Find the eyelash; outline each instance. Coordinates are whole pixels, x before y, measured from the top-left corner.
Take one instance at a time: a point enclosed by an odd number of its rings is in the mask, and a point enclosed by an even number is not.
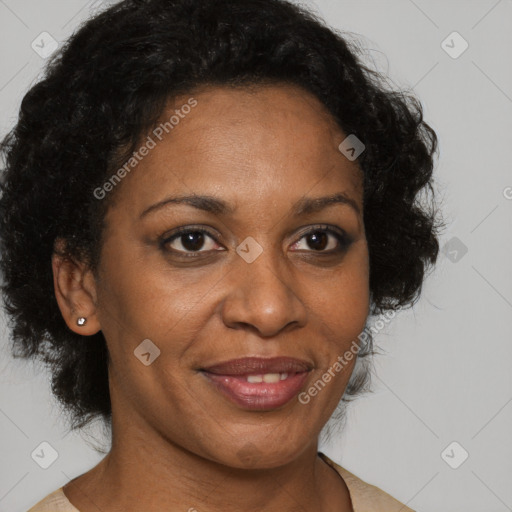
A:
[[[169,251],[165,246],[185,234],[196,233],[201,233],[206,235],[213,239],[218,245],[219,243],[211,232],[206,229],[201,227],[186,226],[178,228],[169,236],[165,236],[161,238],[159,244],[162,250],[167,252],[171,252],[179,257],[186,258],[197,258],[210,251],[194,251],[188,252],[172,250]],[[311,228],[301,234],[299,241],[311,234],[320,232],[324,232],[333,235],[339,243],[339,248],[327,251],[316,251],[312,250],[308,251],[319,255],[331,255],[345,252],[351,244],[352,240],[345,232],[326,225],[319,225]]]

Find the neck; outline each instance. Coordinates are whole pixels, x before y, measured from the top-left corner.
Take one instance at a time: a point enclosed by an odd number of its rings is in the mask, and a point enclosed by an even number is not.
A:
[[[316,439],[296,458],[284,465],[267,469],[243,469],[230,467],[200,456],[173,443],[145,425],[126,421],[121,424],[113,420],[112,448],[108,455],[92,470],[70,482],[64,488],[65,494],[74,506],[81,512],[102,510],[132,512],[143,510],[147,512],[159,512],[166,510],[217,512],[228,510],[243,510],[247,512],[276,511],[285,512],[299,509],[305,511],[325,512],[334,510],[344,512],[352,512],[348,490],[341,477],[318,456]]]

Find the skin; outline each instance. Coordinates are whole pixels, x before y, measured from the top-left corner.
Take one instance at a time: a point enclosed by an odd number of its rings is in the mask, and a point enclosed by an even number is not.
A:
[[[112,450],[97,466],[64,486],[65,495],[80,512],[190,510],[209,512],[230,510],[259,511],[352,511],[350,499],[344,480],[317,455],[319,433],[339,403],[354,366],[354,359],[305,406],[296,399],[273,411],[247,411],[230,402],[213,387],[197,369],[234,358],[288,356],[307,360],[314,366],[302,390],[307,390],[350,346],[364,328],[369,311],[369,260],[363,221],[363,175],[356,162],[349,161],[337,148],[346,136],[317,98],[297,86],[283,84],[248,88],[206,87],[177,99],[161,117],[165,120],[192,96],[199,103],[117,186],[107,216],[100,265],[95,274],[82,262],[70,261],[54,253],[53,266],[56,297],[69,329],[87,336],[103,330],[111,358],[109,373],[113,417]],[[171,196],[192,194],[213,196],[227,202],[235,211],[219,215],[184,204],[168,204],[140,217],[147,208]],[[168,237],[180,226],[205,227],[209,232],[197,258],[180,258],[177,253],[193,253],[182,237],[159,247],[158,239]],[[329,196],[341,192],[354,201],[360,211],[339,202],[302,216],[292,215],[292,206],[301,199]],[[333,234],[327,233],[327,245],[319,247],[307,232],[318,233],[320,223],[344,230],[353,241],[336,253],[339,243]],[[143,339],[149,339],[161,350],[160,356],[147,367],[133,353]],[[234,251],[250,235],[264,250],[250,265]],[[84,327],[75,325],[79,315],[88,318]]]

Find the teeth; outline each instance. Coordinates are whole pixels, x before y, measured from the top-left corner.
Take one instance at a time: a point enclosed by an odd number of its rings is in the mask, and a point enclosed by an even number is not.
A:
[[[247,382],[252,383],[263,383],[261,382],[270,383],[276,383],[280,381],[280,380],[284,380],[288,377],[288,373],[267,373],[269,374],[257,375],[249,375],[247,378]]]

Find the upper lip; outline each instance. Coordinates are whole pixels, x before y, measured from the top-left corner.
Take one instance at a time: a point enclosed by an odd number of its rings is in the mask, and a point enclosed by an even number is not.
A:
[[[309,371],[312,369],[312,365],[306,361],[290,357],[276,357],[272,358],[246,357],[227,361],[204,368],[201,370],[211,373],[221,375],[245,375],[256,374],[279,373],[295,373]]]

